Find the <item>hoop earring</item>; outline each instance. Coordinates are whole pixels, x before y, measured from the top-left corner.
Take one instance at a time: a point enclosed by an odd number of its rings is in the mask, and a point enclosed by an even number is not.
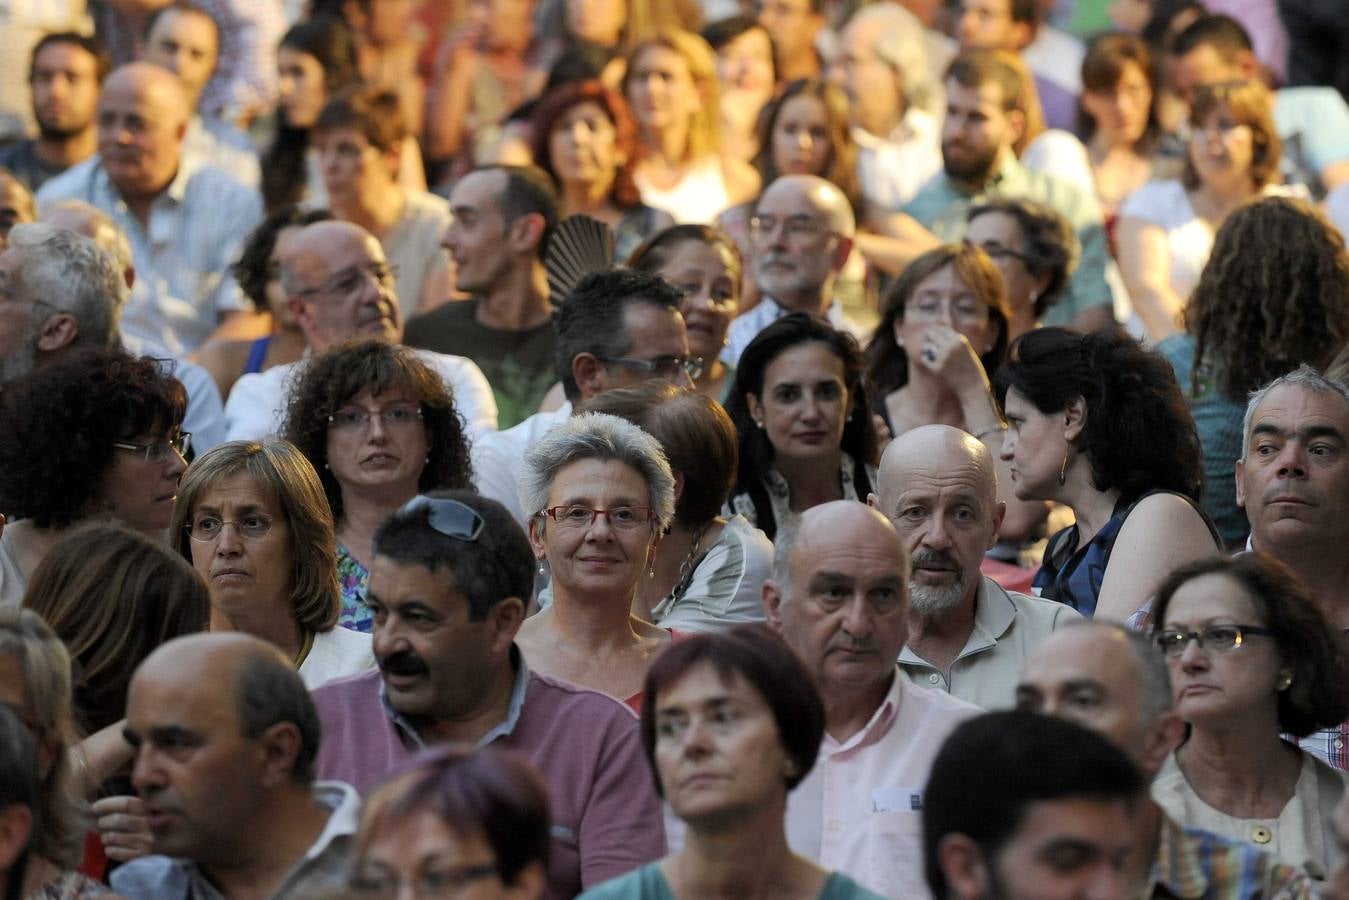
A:
[[[1066,448],[1060,472],[1058,476],[1058,482],[1060,486],[1064,486],[1066,483],[1066,468],[1068,464],[1069,452]]]

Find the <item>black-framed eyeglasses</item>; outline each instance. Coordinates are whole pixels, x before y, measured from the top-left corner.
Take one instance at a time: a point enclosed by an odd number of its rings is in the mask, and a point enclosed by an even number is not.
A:
[[[670,356],[649,360],[626,357],[598,357],[603,363],[618,365],[645,372],[655,377],[659,377],[671,381],[676,381],[682,372],[695,382],[702,374],[706,363],[702,357],[682,357]]]
[[[342,409],[328,416],[328,423],[333,429],[354,431],[366,429],[374,416],[378,416],[385,428],[397,428],[409,426],[422,420],[423,412],[420,406],[404,405],[396,405],[377,411],[362,409]]]
[[[786,238],[806,238],[833,232],[825,222],[806,215],[798,215],[783,217],[772,215],[756,215],[749,219],[749,230],[752,238],[759,239],[772,234],[780,225]]]
[[[203,543],[210,542],[220,537],[226,526],[233,526],[240,537],[247,540],[255,540],[266,536],[273,527],[274,521],[271,517],[262,513],[248,513],[236,520],[223,520],[217,516],[206,514],[196,517],[184,527],[191,539]]]
[[[424,495],[417,495],[397,510],[400,515],[425,509],[429,510],[427,520],[429,525],[438,532],[446,536],[460,540],[472,542],[477,540],[485,525],[483,518],[476,510],[457,500],[431,498]]]
[[[376,871],[358,872],[350,879],[349,886],[356,893],[364,896],[388,898],[398,896],[403,885],[410,886],[415,896],[425,898],[448,898],[457,896],[472,884],[498,874],[496,863],[428,869],[408,878],[390,871]]]
[[[191,432],[182,432],[177,436],[167,441],[150,444],[140,444],[125,442],[113,442],[112,447],[119,449],[141,453],[146,464],[159,464],[169,461],[174,453],[185,460],[191,445]]]
[[[599,516],[604,516],[612,529],[619,530],[633,530],[647,525],[654,517],[652,508],[640,506],[617,506],[606,509],[574,504],[544,509],[537,515],[552,518],[560,527],[571,528],[590,528]]]
[[[1273,637],[1273,630],[1260,626],[1237,624],[1216,624],[1192,631],[1185,631],[1174,629],[1164,629],[1157,631],[1153,639],[1166,656],[1175,658],[1183,654],[1191,640],[1197,641],[1200,649],[1226,652],[1234,650],[1242,646],[1248,636]]]

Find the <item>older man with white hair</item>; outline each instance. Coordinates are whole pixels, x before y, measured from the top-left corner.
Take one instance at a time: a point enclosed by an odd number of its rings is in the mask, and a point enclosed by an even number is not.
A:
[[[882,458],[878,478],[878,492],[867,501],[890,519],[909,553],[909,636],[899,657],[900,671],[916,684],[948,691],[961,699],[987,709],[1001,709],[1013,706],[1016,678],[1030,652],[1053,631],[1081,616],[1066,605],[1006,590],[979,570],[986,551],[995,544],[1006,506],[997,500],[995,463],[984,444],[964,431],[943,424],[912,429],[891,442]]]
[[[787,175],[774,180],[762,193],[750,222],[753,279],[763,296],[759,304],[732,322],[721,358],[729,365],[735,365],[744,349],[763,328],[789,313],[802,312],[825,316],[838,328],[844,325],[842,305],[833,295],[834,283],[852,251],[857,224],[851,205],[840,189],[824,179],[813,175]]]

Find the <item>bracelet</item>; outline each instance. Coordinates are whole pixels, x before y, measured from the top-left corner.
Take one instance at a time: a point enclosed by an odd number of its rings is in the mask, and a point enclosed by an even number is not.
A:
[[[981,440],[996,431],[1007,432],[1008,426],[1002,422],[989,426],[973,433],[974,438]]]

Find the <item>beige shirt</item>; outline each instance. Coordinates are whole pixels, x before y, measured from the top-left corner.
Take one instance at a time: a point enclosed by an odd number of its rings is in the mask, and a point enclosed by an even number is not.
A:
[[[1230,816],[1208,805],[1192,789],[1172,754],[1153,783],[1152,796],[1168,815],[1184,826],[1203,829],[1227,838],[1248,842],[1290,864],[1300,866],[1316,881],[1324,882],[1339,863],[1340,856],[1332,825],[1333,813],[1345,789],[1345,773],[1332,768],[1309,753],[1302,752],[1302,768],[1292,797],[1276,819],[1243,819]]]
[[[984,576],[976,594],[974,625],[964,647],[946,672],[927,663],[906,646],[898,658],[900,670],[911,682],[924,687],[943,690],[961,699],[987,710],[1011,709],[1015,704],[1015,691],[1025,661],[1036,646],[1054,631],[1070,622],[1081,618],[1080,614],[1065,604],[1006,590],[995,581]]]

